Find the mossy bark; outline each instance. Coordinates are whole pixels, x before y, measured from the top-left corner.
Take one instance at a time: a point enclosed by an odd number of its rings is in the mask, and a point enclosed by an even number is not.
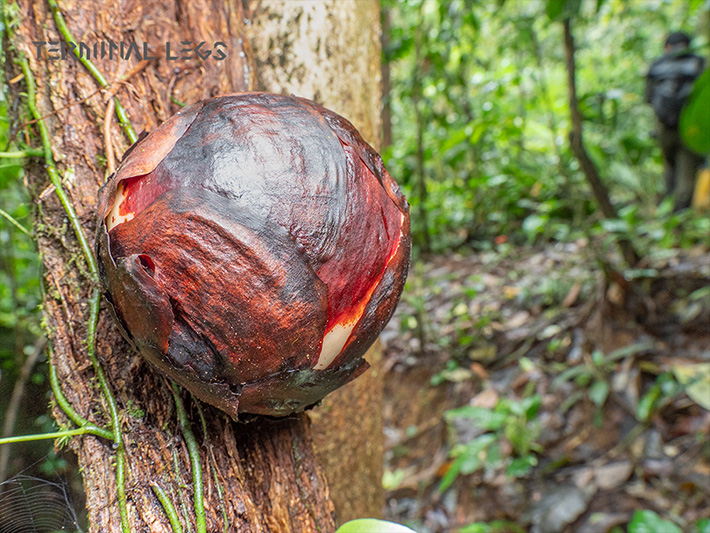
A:
[[[56,41],[60,37],[46,0],[19,0],[20,18],[10,45],[9,57],[27,57],[38,87],[37,104],[50,131],[54,157],[88,239],[94,239],[97,191],[105,179],[107,153],[122,154],[129,146],[110,110],[109,101],[115,93],[125,108],[137,132],[150,131],[180,108],[176,102],[190,103],[219,94],[260,88],[311,96],[349,117],[371,142],[377,138],[379,111],[377,9],[375,1],[291,3],[200,0],[179,3],[162,0],[120,2],[63,0],[58,4],[75,39],[91,46],[106,41],[147,44],[155,60],[91,58],[110,84],[104,91],[75,58],[48,60],[45,49],[38,59],[33,41]],[[334,531],[335,516],[326,479],[314,450],[309,415],[236,424],[221,412],[203,404],[204,425],[195,401],[183,394],[199,445],[203,474],[207,531]],[[170,386],[122,340],[106,308],[101,308],[96,349],[118,403],[128,470],[125,486],[131,531],[170,531],[169,521],[151,487],[157,483],[171,498],[185,527],[195,530],[190,462],[177,419]],[[29,167],[27,177],[37,205],[37,232],[47,288],[44,309],[56,367],[66,398],[81,415],[99,425],[107,425],[107,406],[86,353],[85,337],[92,283],[88,282],[80,251],[40,163]],[[368,452],[334,483],[345,488],[366,472],[378,488],[381,464],[381,405],[365,406],[363,390],[381,391],[380,373],[370,372],[320,409],[338,421],[340,438],[358,435]],[[92,532],[121,531],[113,443],[88,435],[71,440],[82,471]],[[173,56],[183,41],[204,42],[207,49],[219,41],[226,43],[226,60],[167,60],[165,42],[171,42]],[[380,512],[379,488],[367,496],[368,505],[349,508],[340,503],[344,516]],[[357,449],[320,444],[326,463],[338,464],[337,457]],[[293,15],[298,5],[303,12],[300,20],[322,21],[295,32]],[[17,133],[29,141],[34,127],[25,123]],[[22,82],[11,85],[14,98],[21,99]],[[8,79],[14,78],[20,70],[8,60]],[[56,406],[53,413],[61,424],[69,422]],[[265,29],[281,41],[264,42]],[[343,402],[354,412],[338,414]],[[340,500],[355,498],[343,488]],[[18,125],[29,118],[20,112]],[[277,49],[288,41],[290,49]],[[103,135],[106,120],[109,138]]]

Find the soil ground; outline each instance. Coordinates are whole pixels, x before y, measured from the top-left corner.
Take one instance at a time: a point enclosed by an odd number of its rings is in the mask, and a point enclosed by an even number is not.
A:
[[[710,518],[710,257],[706,248],[672,252],[647,260],[641,268],[623,275],[598,261],[588,242],[581,241],[534,250],[508,247],[473,256],[436,257],[415,264],[397,313],[384,332],[387,375],[385,415],[387,446],[387,518],[428,533],[455,531],[476,522],[508,523],[495,531],[530,531],[535,533],[624,531],[636,510],[648,509],[692,532],[699,519]],[[510,414],[528,398],[536,398],[540,409],[517,418],[517,422],[493,430],[477,417],[446,415],[447,410],[468,406]],[[439,490],[443,479],[448,483],[458,453],[485,434],[495,442],[465,466],[446,490]],[[517,458],[531,465],[527,470],[510,469]]]

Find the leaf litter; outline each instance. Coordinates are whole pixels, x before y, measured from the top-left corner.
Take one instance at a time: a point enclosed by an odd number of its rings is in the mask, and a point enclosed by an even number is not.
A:
[[[638,509],[651,510],[689,530],[700,520],[710,518],[710,258],[706,249],[679,250],[648,261],[642,270],[604,276],[586,239],[532,250],[511,248],[469,256],[435,257],[414,264],[402,302],[382,336],[386,350],[386,517],[428,533],[455,531],[475,523],[499,524],[499,531],[606,533],[632,521]],[[537,401],[540,408],[523,411]]]

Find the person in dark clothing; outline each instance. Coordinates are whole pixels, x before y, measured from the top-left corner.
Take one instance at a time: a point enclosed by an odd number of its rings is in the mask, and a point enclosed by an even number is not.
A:
[[[664,49],[664,55],[654,60],[649,69],[646,80],[646,102],[650,104],[658,119],[658,140],[663,154],[665,169],[664,173],[665,179],[666,195],[674,195],[675,211],[690,207],[697,173],[703,162],[703,158],[684,145],[678,130],[678,122],[683,104],[691,92],[695,81],[704,70],[704,58],[689,52],[691,37],[684,32],[674,32],[667,37]]]

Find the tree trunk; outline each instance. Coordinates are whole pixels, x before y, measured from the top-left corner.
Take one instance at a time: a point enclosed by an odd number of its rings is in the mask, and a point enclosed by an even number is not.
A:
[[[423,73],[426,67],[422,49],[425,34],[423,28],[423,19],[424,3],[421,3],[418,13],[418,21],[415,31],[414,39],[415,53],[415,63],[412,75],[412,100],[415,116],[416,138],[416,166],[415,170],[416,182],[413,187],[416,192],[417,200],[417,217],[419,225],[418,236],[420,248],[425,255],[431,251],[431,237],[428,223],[427,202],[428,195],[425,164],[424,141],[424,132],[427,123],[422,109],[424,106],[422,90],[423,78]]]
[[[149,131],[180,109],[177,102],[191,103],[218,94],[263,88],[314,97],[351,119],[368,139],[375,141],[379,123],[377,6],[375,1],[306,3],[199,0],[179,3],[167,0],[113,3],[106,0],[63,0],[59,7],[74,38],[93,49],[94,43],[137,43],[142,54],[144,42],[154,59],[139,61],[134,52],[130,59],[91,58],[109,84],[103,91],[89,72],[69,53],[65,59],[53,59],[55,44],[46,44],[38,59],[36,41],[57,41],[59,28],[47,0],[19,0],[20,20],[6,46],[10,57],[27,60],[37,86],[36,104],[47,128],[54,158],[88,241],[94,240],[97,190],[105,179],[112,152],[121,155],[129,146],[112,112],[112,95],[117,96],[137,131]],[[118,503],[124,490],[130,531],[171,531],[169,519],[155,492],[161,488],[176,507],[178,520],[188,532],[197,528],[192,464],[188,452],[189,440],[181,430],[170,385],[135,353],[119,334],[105,306],[100,307],[95,350],[116,400],[122,444],[116,447],[112,441],[89,435],[73,437],[68,444],[77,454],[84,481],[91,532],[119,532],[123,526]],[[202,474],[206,532],[334,531],[335,517],[327,483],[314,451],[308,414],[281,420],[256,419],[249,423],[235,423],[219,411],[181,393],[197,443]],[[45,166],[34,162],[28,169],[28,180],[37,204],[36,232],[44,265],[47,290],[44,307],[54,366],[66,399],[80,415],[99,426],[109,427],[110,409],[88,356],[86,341],[93,282],[87,281],[86,266],[64,209],[49,185]],[[167,60],[166,41],[171,45],[170,56],[181,56],[182,41],[204,42],[201,52],[223,41],[227,59]],[[377,436],[367,469],[380,473],[381,441]],[[28,140],[37,132],[37,126],[25,123],[17,134]],[[72,426],[63,411],[55,405],[53,412],[60,424]],[[125,482],[119,479],[119,454],[125,457]],[[8,60],[9,80],[21,72]],[[382,428],[358,428],[349,435],[377,431]],[[11,87],[16,99],[24,89],[18,82]],[[266,36],[282,36],[282,41],[269,41]],[[378,404],[373,419],[381,421]],[[23,113],[18,123],[32,118]]]
[[[591,188],[595,198],[605,218],[612,219],[618,218],[617,212],[611,201],[607,187],[603,182],[595,165],[585,148],[583,140],[583,117],[580,110],[576,90],[576,79],[575,46],[571,28],[571,22],[569,18],[563,21],[565,55],[569,95],[569,103],[571,118],[570,144],[573,152],[578,160],[585,177]],[[627,265],[631,268],[639,262],[639,256],[630,241],[625,238],[618,238],[617,243]]]
[[[348,118],[373,147],[379,148],[381,97],[380,81],[381,46],[379,34],[379,2],[375,0],[296,2],[289,0],[264,0],[257,12],[253,41],[258,75],[257,89],[294,94],[312,99]],[[383,392],[382,351],[377,343],[365,356],[371,366],[367,373],[327,397],[321,407],[310,412],[318,457],[325,470],[339,523],[360,517],[379,517],[382,512],[384,497],[381,483],[384,460],[384,443],[382,409]],[[270,14],[279,14],[277,25]]]
[[[392,128],[391,105],[392,96],[391,91],[391,71],[389,61],[383,59],[381,68],[382,84],[382,98],[383,102],[382,109],[382,121],[381,146],[384,150],[392,145]],[[381,47],[383,50],[383,54],[386,54],[389,46],[391,20],[391,16],[389,8],[382,8],[380,13],[381,27]]]

